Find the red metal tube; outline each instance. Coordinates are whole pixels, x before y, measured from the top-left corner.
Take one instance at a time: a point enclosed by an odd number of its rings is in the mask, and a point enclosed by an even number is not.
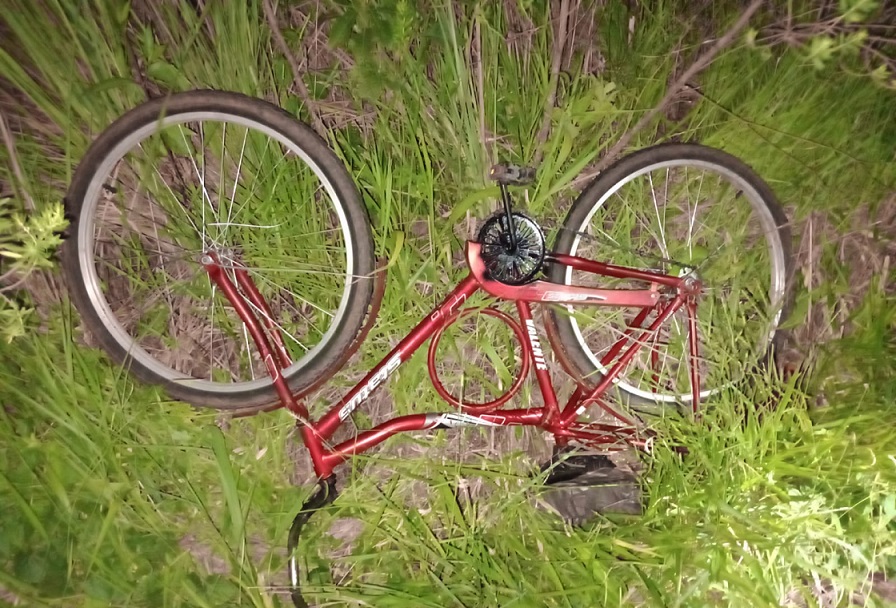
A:
[[[698,411],[700,394],[699,354],[697,336],[696,307],[696,303],[692,297],[688,297],[686,304],[688,314],[689,334],[689,342],[690,374],[692,393],[692,412],[696,415]]]
[[[286,348],[281,335],[280,329],[274,321],[273,314],[267,302],[258,290],[245,268],[237,267],[235,270],[235,275],[238,283],[254,306],[263,312],[263,320],[267,328],[267,332],[274,344],[275,352],[277,355],[282,369],[288,368],[292,363],[291,358]]]
[[[275,359],[269,342],[256,317],[234,285],[218,263],[215,254],[208,254],[210,262],[203,264],[210,277],[226,296],[247,328],[262,356],[281,402],[300,422],[304,442],[310,453],[316,472],[320,472],[323,461],[323,446],[321,438],[311,424],[307,409],[295,399]]]
[[[564,285],[540,280],[522,285],[509,285],[488,279],[486,275],[485,264],[480,255],[481,245],[477,243],[467,242],[467,260],[472,274],[485,292],[502,299],[532,302],[545,302],[559,304],[568,304],[625,307],[652,307],[659,299],[659,294],[655,289],[632,290],[610,289],[597,289],[585,287]],[[642,271],[633,270],[627,277],[677,286],[681,280],[676,278],[650,274]],[[571,261],[579,259],[568,256],[564,257]]]
[[[321,418],[317,425],[318,432],[325,438],[329,438],[342,422],[377,388],[432,335],[447,322],[469,297],[480,288],[476,278],[468,274],[434,311],[424,319],[376,366],[361,381]]]
[[[322,462],[322,469],[315,472],[323,478],[329,476],[337,465],[351,456],[365,451],[398,433],[403,432],[426,429],[431,427],[426,414],[413,414],[392,419],[374,428],[360,433],[355,437],[332,448],[323,455]]]
[[[544,414],[544,408],[527,408],[521,409],[505,410],[476,416],[484,421],[500,426],[527,426],[536,425],[542,418]]]
[[[470,309],[455,312],[451,317],[447,318],[442,326],[438,328],[432,336],[427,355],[427,364],[431,382],[437,393],[447,402],[470,414],[482,414],[495,410],[507,402],[518,392],[526,378],[530,367],[530,357],[526,345],[526,337],[521,327],[508,314],[493,308],[485,308],[480,310]],[[465,404],[449,393],[439,378],[436,369],[436,354],[439,342],[444,331],[461,316],[468,314],[483,314],[497,318],[506,324],[513,332],[522,348],[522,359],[519,373],[508,390],[491,401],[478,404]]]
[[[556,253],[548,253],[545,258],[550,261],[562,264],[578,270],[600,275],[623,279],[631,279],[660,284],[675,288],[680,287],[683,283],[683,278],[624,267],[564,254]]]
[[[420,430],[425,430],[441,427],[448,428],[458,426],[480,425],[485,426],[495,426],[536,425],[543,415],[542,408],[528,408],[530,409],[504,410],[499,412],[477,416],[463,413],[436,413],[407,415],[394,418],[361,433],[351,439],[339,444],[322,455],[322,469],[315,472],[324,477],[328,476],[338,464],[352,456],[363,452],[399,433]]]
[[[544,414],[538,425],[547,426],[560,412],[555,391],[553,387],[545,356],[537,331],[530,306],[527,302],[517,301],[516,304],[520,319],[526,329],[528,341],[523,340],[524,357],[531,358],[534,362],[535,374],[544,403]]]
[[[657,330],[662,323],[683,304],[683,297],[679,294],[666,309],[661,312],[651,325],[638,336],[619,358],[615,364],[585,398],[577,409],[571,404],[565,408],[561,415],[561,420],[568,424],[590,403],[596,403],[606,410],[627,423],[633,425],[634,423],[600,402],[600,397],[616,379],[625,367],[644,344],[644,337]]]
[[[621,337],[613,345],[601,360],[601,364],[605,366],[609,364],[614,359],[625,344],[628,343],[635,330],[642,329],[642,324],[651,310],[651,308],[643,308],[636,316]]]

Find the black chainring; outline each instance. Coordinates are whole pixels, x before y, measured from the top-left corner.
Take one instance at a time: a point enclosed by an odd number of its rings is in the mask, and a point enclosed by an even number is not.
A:
[[[542,268],[545,255],[545,240],[543,232],[536,222],[522,213],[512,212],[512,218],[515,240],[515,245],[509,228],[507,215],[502,211],[486,220],[479,232],[477,242],[482,245],[481,256],[485,263],[488,278],[509,285],[520,285],[531,281]]]

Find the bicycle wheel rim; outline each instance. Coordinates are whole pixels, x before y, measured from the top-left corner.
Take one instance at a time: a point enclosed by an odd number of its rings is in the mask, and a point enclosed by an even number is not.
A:
[[[330,203],[329,210],[333,214],[345,247],[343,272],[337,272],[343,285],[326,331],[320,331],[316,343],[309,347],[300,343],[302,355],[282,373],[288,377],[300,372],[325,350],[345,320],[355,269],[354,253],[348,218],[333,182],[303,147],[283,133],[255,119],[224,111],[194,110],[164,116],[140,126],[121,138],[103,157],[86,188],[78,223],[78,261],[86,293],[91,305],[110,336],[130,359],[161,378],[185,388],[212,394],[242,393],[268,387],[272,383],[264,370],[264,364],[254,353],[255,349],[243,327],[246,362],[253,376],[251,380],[226,382],[195,377],[161,361],[140,344],[124,326],[110,304],[97,269],[96,250],[96,229],[97,215],[105,182],[130,151],[136,150],[151,137],[170,127],[187,125],[191,123],[216,123],[221,125],[225,140],[228,125],[244,128],[243,151],[251,132],[265,137],[284,149],[283,158],[290,154],[305,166],[318,181]],[[232,185],[234,194],[238,187],[239,175]],[[249,272],[258,283],[259,273]],[[199,169],[194,158],[193,163],[198,178]],[[197,264],[201,251],[195,251]],[[203,242],[207,226],[203,223]],[[237,263],[228,265],[231,272]],[[217,290],[212,288],[213,299]],[[235,202],[231,196],[231,209]],[[224,190],[226,182],[219,185]],[[224,226],[228,229],[236,223]],[[258,285],[264,291],[264,285]]]
[[[754,331],[756,338],[750,349],[749,357],[755,362],[761,358],[771,344],[780,321],[786,296],[787,268],[787,256],[778,231],[778,223],[761,192],[742,174],[717,162],[694,158],[680,158],[651,162],[631,172],[602,192],[583,219],[570,229],[576,231],[569,251],[574,255],[579,254],[585,240],[580,233],[587,232],[596,215],[611,206],[607,203],[617,197],[625,201],[621,191],[636,180],[660,171],[684,168],[686,184],[688,182],[687,169],[699,169],[726,180],[734,198],[743,197],[749,204],[745,210],[758,221],[759,233],[764,240],[770,270],[765,284],[769,313],[761,331]],[[628,368],[613,381],[617,388],[643,401],[661,404],[687,403],[693,400],[693,394],[686,388],[667,393],[658,391],[657,387],[645,388],[627,378]],[[589,345],[585,333],[576,316],[570,314],[569,321],[573,335],[589,363],[598,374],[606,375],[609,369]],[[699,398],[706,399],[731,384],[730,380],[700,389]],[[653,181],[649,178],[653,196],[642,200],[643,205],[654,210],[659,221],[660,211]],[[680,259],[668,251],[658,248],[654,253],[656,257]],[[567,267],[563,274],[565,283],[572,283],[573,270]],[[679,370],[685,372],[688,366],[682,349]],[[677,313],[679,327],[686,325],[683,310]],[[687,332],[679,330],[679,341],[683,349]],[[659,264],[654,260],[654,269],[669,273],[669,267],[655,268]],[[707,325],[698,323],[698,338],[702,330],[706,331]],[[635,265],[629,260],[621,262],[613,260],[621,265]],[[701,365],[709,360],[701,351]],[[680,377],[689,383],[686,373],[680,373]],[[698,319],[702,307],[706,304],[702,301],[698,309]],[[736,213],[730,216],[731,223],[735,223]],[[656,352],[646,347],[643,352]],[[702,279],[699,268],[696,275]],[[734,360],[725,362],[730,366]],[[699,209],[699,200],[694,209]]]

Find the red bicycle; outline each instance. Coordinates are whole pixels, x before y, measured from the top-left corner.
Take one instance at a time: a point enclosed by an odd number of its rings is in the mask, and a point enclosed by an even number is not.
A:
[[[359,348],[376,318],[384,289],[384,272],[377,272],[370,221],[358,190],[339,158],[310,128],[266,101],[220,91],[195,91],[153,100],[126,113],[97,138],[76,170],[66,201],[72,224],[63,251],[63,269],[84,324],[109,355],[143,381],[161,385],[174,398],[243,415],[284,406],[296,419],[319,481],[318,491],[305,503],[290,532],[290,554],[309,515],[335,497],[335,466],[397,433],[467,425],[540,427],[560,446],[582,445],[605,450],[648,446],[652,435],[639,420],[638,411],[685,407],[696,413],[700,402],[740,378],[746,365],[764,358],[777,340],[779,323],[788,308],[792,264],[787,219],[769,187],[745,164],[725,152],[693,144],[658,145],[625,157],[594,179],[574,201],[549,251],[540,225],[513,209],[509,187],[530,185],[536,171],[511,165],[494,166],[490,177],[500,185],[502,209],[483,223],[476,240],[466,243],[467,276],[341,400],[319,416],[311,415],[304,399],[337,372]],[[436,391],[455,411],[399,415],[334,445],[335,431],[428,340],[428,370]],[[447,330],[476,315],[498,324],[517,345],[487,366],[476,365],[448,383],[439,369],[440,345]],[[542,399],[538,406],[508,408],[532,369]],[[575,391],[561,407],[549,373],[554,360],[575,381]],[[290,559],[294,601],[303,606],[294,559]],[[515,303],[517,319],[494,305],[502,300]],[[531,304],[546,304],[537,324]],[[604,413],[597,420],[583,415],[594,408]]]

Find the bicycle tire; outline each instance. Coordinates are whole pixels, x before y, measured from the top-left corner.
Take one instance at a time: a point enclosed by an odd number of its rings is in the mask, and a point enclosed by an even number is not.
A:
[[[171,397],[196,405],[242,413],[259,411],[278,401],[273,384],[239,320],[199,264],[199,254],[213,248],[223,259],[246,268],[260,289],[270,300],[275,321],[299,346],[285,339],[295,362],[283,374],[293,392],[301,391],[328,375],[361,329],[373,295],[374,249],[369,219],[356,187],[341,160],[312,129],[278,107],[263,100],[231,92],[204,90],[175,94],[146,102],[123,115],[94,140],[74,173],[65,202],[72,225],[61,252],[63,274],[84,326],[108,355],[142,381],[162,386]],[[274,217],[278,201],[297,211]],[[171,318],[164,319],[164,310],[147,310],[160,302],[169,306]],[[205,290],[210,311],[199,306]],[[324,307],[337,302],[330,314]],[[131,270],[134,280],[124,285]],[[211,320],[199,327],[207,313]],[[265,162],[271,153],[276,163]]]
[[[600,174],[580,194],[569,211],[555,240],[554,252],[589,257],[624,266],[647,268],[669,274],[695,272],[704,284],[704,295],[709,294],[715,316],[707,317],[698,305],[698,336],[713,337],[726,323],[732,327],[731,352],[752,342],[736,334],[737,313],[731,305],[766,299],[768,311],[744,314],[741,331],[749,330],[757,335],[752,353],[722,352],[720,346],[700,358],[701,369],[717,363],[720,370],[708,370],[713,384],[701,381],[700,398],[705,399],[737,379],[736,367],[744,368],[744,357],[763,363],[783,336],[779,326],[791,308],[793,267],[788,219],[769,186],[746,164],[726,152],[697,144],[660,144],[625,156]],[[615,381],[613,395],[630,406],[655,412],[656,406],[677,408],[693,401],[687,369],[683,322],[672,317],[644,342],[651,341]],[[587,338],[573,307],[552,307],[545,313],[561,356],[587,385],[593,386],[606,375],[610,363],[601,360],[612,341]],[[681,210],[679,199],[694,194],[688,168],[715,174],[718,185],[730,180],[718,198],[700,197],[705,178],[701,176],[693,205]],[[708,208],[718,222],[722,245],[712,250],[699,233],[707,224],[694,225],[700,205]],[[735,262],[742,259],[768,261],[767,288],[761,276],[750,283],[739,275],[760,273],[752,266],[738,270]],[[576,283],[572,269],[555,263],[548,269],[549,280],[564,284]],[[613,321],[604,321],[618,337],[632,319],[616,312],[588,313],[594,316],[617,314]],[[644,288],[646,283],[601,278],[601,287]],[[686,249],[671,241],[670,225],[687,230]],[[759,243],[754,252],[722,251],[727,240],[744,245]],[[743,219],[758,219],[758,232],[735,234]],[[660,378],[656,371],[657,356],[663,356],[670,376]],[[652,174],[665,171],[665,189],[657,189]],[[581,244],[592,239],[601,244],[593,253]],[[647,184],[641,192],[634,183],[645,176]],[[676,342],[679,350],[656,355]],[[649,364],[637,358],[643,356],[654,357]],[[715,301],[724,299],[729,310]],[[598,306],[588,310],[610,311]]]

